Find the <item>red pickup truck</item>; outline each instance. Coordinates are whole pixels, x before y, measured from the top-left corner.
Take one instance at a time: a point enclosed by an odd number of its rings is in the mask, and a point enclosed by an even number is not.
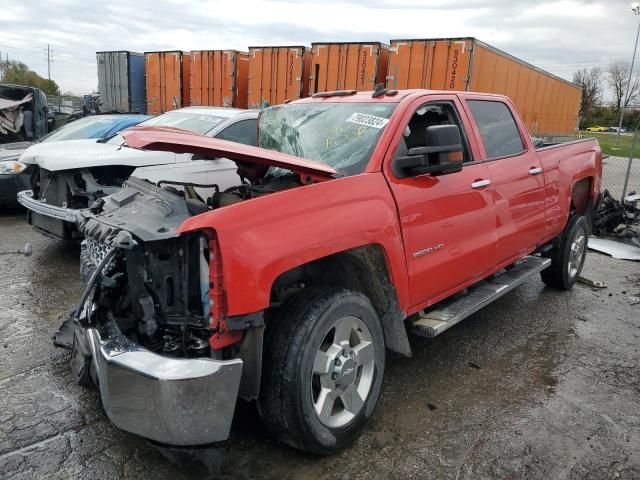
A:
[[[170,130],[141,128],[123,134],[129,147],[228,158],[236,162],[243,183],[202,200],[186,184],[184,191],[131,178],[121,191],[104,198],[80,213],[79,227],[86,237],[82,252],[82,269],[87,287],[77,308],[55,337],[56,344],[73,349],[72,364],[79,383],[98,385],[107,416],[120,428],[165,445],[188,448],[227,439],[237,397],[256,401],[267,428],[281,441],[305,451],[328,455],[351,444],[373,412],[382,388],[386,349],[410,356],[408,333],[434,337],[538,272],[548,286],[570,290],[580,273],[585,258],[590,216],[599,198],[602,154],[596,140],[589,139],[537,148],[510,100],[502,96],[461,92],[379,90],[375,92],[334,91],[264,110],[259,122],[259,148]]]

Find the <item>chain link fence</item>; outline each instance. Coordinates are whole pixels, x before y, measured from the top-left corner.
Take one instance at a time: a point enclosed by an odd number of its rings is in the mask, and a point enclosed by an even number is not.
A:
[[[48,103],[53,109],[55,113],[66,114],[70,114],[77,110],[81,110],[83,105],[85,101],[83,97],[75,96],[52,96],[48,95],[47,98]]]
[[[72,118],[78,118],[77,114],[82,111],[83,104],[85,103],[84,97],[74,96],[56,96],[48,95],[47,98],[49,109],[55,116],[55,121],[52,126],[54,130],[63,126]],[[73,117],[72,114],[76,114]]]
[[[624,194],[626,196],[633,192],[637,193],[640,192],[640,159],[636,158],[631,159],[617,156],[610,156],[603,160],[603,168],[602,189],[608,189],[614,198],[621,200]],[[625,190],[625,183],[626,185],[626,193]]]

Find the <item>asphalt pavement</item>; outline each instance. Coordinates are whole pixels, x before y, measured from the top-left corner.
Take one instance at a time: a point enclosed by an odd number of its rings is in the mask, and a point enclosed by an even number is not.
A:
[[[236,410],[223,479],[258,479],[640,479],[640,264],[589,252],[584,276],[607,283],[605,290],[579,284],[570,292],[553,291],[536,277],[435,339],[411,338],[414,356],[410,359],[389,355],[382,397],[370,424],[353,447],[333,457],[317,457],[299,452],[271,440],[261,424],[253,404],[241,402]],[[0,478],[13,480],[38,478],[141,479],[179,479],[188,477],[143,440],[115,428],[102,413],[97,392],[76,386],[69,367],[69,352],[54,348],[50,338],[64,316],[73,309],[82,291],[78,271],[78,248],[54,241],[33,232],[20,211],[0,213]],[[30,257],[17,253],[29,241],[34,251]]]

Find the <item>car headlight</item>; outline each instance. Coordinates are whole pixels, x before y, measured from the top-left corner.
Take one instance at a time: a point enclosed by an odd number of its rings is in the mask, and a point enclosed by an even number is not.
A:
[[[27,168],[26,164],[16,161],[0,161],[0,174],[18,174],[23,172]]]

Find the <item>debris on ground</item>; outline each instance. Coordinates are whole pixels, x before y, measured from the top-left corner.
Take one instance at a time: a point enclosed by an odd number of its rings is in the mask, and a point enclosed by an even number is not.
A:
[[[594,237],[590,237],[588,244],[588,248],[611,256],[616,259],[633,260],[640,261],[640,247],[614,240],[600,238]]]
[[[21,254],[26,256],[30,256],[32,253],[32,247],[31,243],[25,243],[23,247],[23,248],[17,251],[14,251],[0,252],[0,255],[6,255]]]
[[[579,276],[577,280],[579,282],[583,284],[591,286],[597,288],[607,288],[607,284],[603,281],[595,280],[590,279],[583,276]]]
[[[633,230],[633,226],[640,223],[640,195],[632,192],[624,198],[624,201],[616,200],[606,188],[601,194],[601,199],[598,207],[595,212],[592,226],[593,234],[599,236],[614,235],[622,237],[637,235]]]
[[[612,233],[620,224],[624,223],[624,209],[622,203],[614,198],[606,188],[601,194],[601,199],[598,207],[594,215],[592,230],[594,235],[603,236]]]

